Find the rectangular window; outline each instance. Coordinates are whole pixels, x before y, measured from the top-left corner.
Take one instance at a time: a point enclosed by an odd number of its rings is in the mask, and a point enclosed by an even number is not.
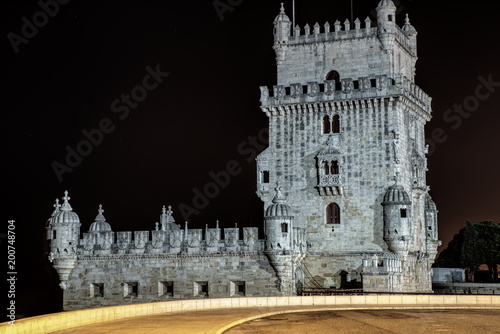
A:
[[[269,183],[270,181],[270,175],[269,171],[262,171],[262,183]]]
[[[400,209],[401,217],[402,218],[407,218],[407,209]]]
[[[171,281],[161,281],[159,282],[158,283],[158,294],[159,298],[160,296],[173,297],[174,295],[174,283]]]
[[[193,292],[194,296],[208,297],[209,295],[208,282],[204,281],[194,282],[194,290]]]
[[[231,281],[230,284],[230,294],[232,297],[236,297],[240,296],[242,297],[246,295],[246,289],[245,282],[243,281]]]
[[[90,296],[93,297],[104,297],[104,284],[102,283],[91,283],[90,286]]]
[[[129,298],[138,296],[138,282],[124,282],[123,285],[124,288],[123,293],[125,298],[129,297]]]
[[[282,223],[281,225],[281,229],[282,233],[288,233],[288,224],[286,223]]]

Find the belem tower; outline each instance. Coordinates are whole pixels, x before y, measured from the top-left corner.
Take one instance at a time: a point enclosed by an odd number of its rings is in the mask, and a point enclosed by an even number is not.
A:
[[[361,289],[366,293],[431,293],[432,266],[440,244],[437,233],[437,209],[429,194],[426,179],[427,164],[424,126],[431,118],[431,99],[414,82],[417,53],[417,32],[407,17],[402,28],[396,24],[396,7],[391,0],[381,0],[377,7],[377,24],[369,20],[319,25],[294,28],[283,7],[274,22],[274,47],[277,64],[277,85],[271,88],[261,87],[261,109],[269,118],[270,146],[257,157],[257,193],[265,207],[263,222],[264,238],[259,238],[258,227],[230,227],[208,226],[204,229],[193,229],[176,224],[171,207],[164,208],[153,231],[113,232],[100,206],[95,220],[81,238],[79,216],[73,211],[67,191],[61,204],[56,200],[55,209],[46,225],[49,248],[48,257],[59,276],[64,295],[64,310],[70,310],[135,302],[150,302],[177,299],[217,297],[295,295],[309,288]]]

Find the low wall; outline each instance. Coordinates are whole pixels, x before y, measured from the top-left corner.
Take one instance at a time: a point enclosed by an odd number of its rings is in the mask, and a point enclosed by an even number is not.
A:
[[[494,284],[490,283],[433,283],[433,289],[435,293],[450,294],[462,294],[485,295],[500,295],[500,284],[498,283]]]
[[[57,313],[16,320],[13,327],[6,322],[0,324],[0,333],[24,333],[29,334],[53,332],[79,326],[139,316],[208,310],[230,308],[266,307],[289,306],[300,308],[300,306],[358,307],[361,309],[365,307],[374,308],[378,306],[401,306],[408,307],[415,306],[419,308],[426,307],[454,308],[461,307],[500,307],[500,296],[468,295],[366,295],[362,296],[320,296],[286,297],[234,298],[186,300],[117,306]]]

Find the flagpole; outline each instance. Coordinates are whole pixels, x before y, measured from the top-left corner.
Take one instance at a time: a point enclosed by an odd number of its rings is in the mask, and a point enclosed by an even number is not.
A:
[[[293,15],[292,13],[293,19],[292,34],[292,36],[295,36],[295,0],[293,0]]]
[[[355,24],[354,23],[353,14],[353,0],[351,0],[351,25]]]

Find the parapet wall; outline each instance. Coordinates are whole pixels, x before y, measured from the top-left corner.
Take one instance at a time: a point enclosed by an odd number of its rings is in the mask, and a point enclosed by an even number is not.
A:
[[[372,23],[370,19],[366,17],[365,26],[363,29],[361,22],[358,17],[355,21],[353,26],[348,19],[343,24],[337,20],[334,25],[332,32],[331,27],[327,21],[323,27],[323,31],[321,31],[321,26],[317,23],[314,25],[312,30],[308,23],[304,28],[304,32],[301,36],[301,30],[299,26],[295,27],[293,36],[289,37],[288,41],[288,45],[293,45],[313,43],[320,43],[372,37],[378,36],[378,27],[372,27]],[[411,43],[410,39],[400,27],[396,26],[395,28],[394,35],[397,42],[404,47],[407,51],[412,52]]]
[[[77,255],[82,256],[130,255],[153,254],[206,254],[229,253],[251,253],[264,251],[266,241],[258,239],[258,227],[243,227],[242,232],[243,238],[241,238],[241,230],[237,228],[207,228],[205,232],[201,229],[188,229],[186,237],[186,230],[177,229],[169,230],[110,232],[91,232],[83,233],[83,239],[80,240]],[[300,242],[305,239],[305,230],[294,227],[294,241],[298,247]]]
[[[261,86],[261,103],[262,107],[271,107],[285,104],[312,103],[337,100],[351,100],[362,99],[385,98],[391,96],[405,96],[413,101],[425,110],[431,110],[431,98],[411,80],[403,76],[397,76],[393,79],[385,75],[380,76],[356,78],[344,78],[338,83],[333,80],[326,80],[323,82],[310,82],[305,85],[298,83],[287,86],[280,85],[274,86],[271,93],[267,86]]]
[[[168,315],[178,313],[186,313],[203,310],[214,310],[232,308],[270,308],[288,306],[290,310],[300,311],[303,307],[318,306],[331,309],[346,308],[355,309],[414,308],[500,308],[500,296],[457,296],[435,295],[367,295],[365,296],[324,296],[290,297],[236,298],[185,300],[142,304],[126,305],[94,309],[64,312],[22,319],[15,322],[15,326],[11,326],[7,323],[0,324],[0,334],[9,333],[28,334],[46,333],[64,330],[74,327],[141,316],[158,315]]]

